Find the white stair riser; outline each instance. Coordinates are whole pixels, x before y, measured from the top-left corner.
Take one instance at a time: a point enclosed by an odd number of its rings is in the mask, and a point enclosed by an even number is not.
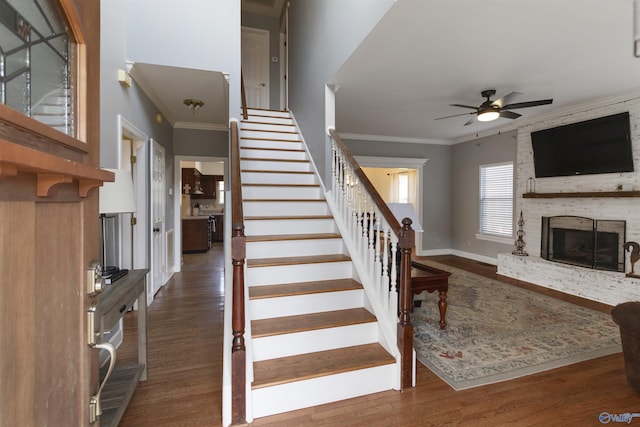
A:
[[[265,116],[272,117],[289,118],[291,117],[289,111],[268,110],[264,110],[253,108],[248,108],[247,111],[250,120],[255,121],[263,121],[262,117],[258,120],[251,116]]]
[[[343,253],[344,250],[341,238],[333,239],[317,239],[297,240],[275,241],[247,242],[246,247],[246,254],[247,258],[266,258],[275,256],[282,257],[325,255],[330,254]]]
[[[33,118],[42,123],[46,124],[50,126],[64,126],[64,124],[65,118],[57,115],[52,116],[48,115],[33,114],[32,117]]]
[[[250,172],[241,172],[241,179],[243,183],[282,184],[313,184],[317,183],[314,174],[300,173],[274,173],[254,172]]]
[[[293,119],[284,117],[271,117],[259,116],[255,116],[249,117],[247,121],[250,121],[264,123],[284,125],[294,125]],[[242,125],[243,125],[247,122],[243,120]]]
[[[264,235],[299,234],[312,233],[332,233],[336,231],[336,226],[333,219],[315,219],[293,220],[287,219],[285,220],[245,220],[245,235],[249,236]]]
[[[277,123],[270,123],[266,121],[256,120],[256,122],[261,122],[259,123],[243,122],[241,125],[241,131],[248,130],[276,131],[289,132],[296,132],[297,130],[293,124],[291,119],[290,122],[292,123],[285,123],[281,124]]]
[[[261,149],[250,149],[244,148],[240,150],[240,154],[241,158],[275,159],[298,160],[308,160],[306,152],[302,151],[293,151]]]
[[[273,298],[254,299],[249,301],[249,311],[251,320],[267,319],[268,318],[290,316],[327,311],[339,310],[363,307],[364,301],[364,292],[362,289],[354,290],[301,295]]]
[[[259,202],[245,201],[243,205],[244,216],[284,216],[288,215],[292,216],[307,215],[325,215],[329,214],[329,208],[325,201],[321,200],[319,201],[289,202],[272,201],[264,202]]]
[[[256,138],[260,139],[271,140],[300,141],[300,135],[296,132],[297,133],[274,132],[266,132],[255,130],[242,130],[239,135],[241,139],[248,138]]]
[[[305,199],[322,198],[323,196],[319,186],[310,187],[312,186],[299,187],[291,186],[275,186],[271,187],[259,186],[249,186],[243,185],[242,189],[243,197],[249,199],[253,198],[272,199]]]
[[[246,277],[246,282],[249,286],[291,283],[310,281],[314,281],[340,279],[353,277],[352,266],[350,261],[340,262],[290,265],[281,266],[253,267],[247,268]]]
[[[304,148],[301,142],[270,141],[259,140],[253,139],[241,139],[240,144],[240,148],[253,148],[276,149],[290,149],[299,150]]]
[[[242,159],[241,162],[241,169],[246,170],[261,170],[284,171],[282,172],[291,171],[300,171],[307,172],[312,171],[311,164],[309,161],[287,161]]]
[[[395,364],[387,365],[349,372],[270,387],[261,388],[253,390],[253,414],[257,418],[346,399],[392,389],[391,379],[395,376],[393,371]]]
[[[351,325],[294,333],[257,338],[253,338],[253,355],[255,361],[328,350],[351,346],[369,344],[378,342],[378,325],[374,322]]]

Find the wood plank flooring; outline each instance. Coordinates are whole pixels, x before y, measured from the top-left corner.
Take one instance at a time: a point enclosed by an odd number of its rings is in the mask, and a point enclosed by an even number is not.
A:
[[[302,426],[365,426],[369,427],[466,425],[481,426],[509,425],[552,426],[568,425],[599,426],[598,416],[603,412],[615,414],[640,412],[640,397],[626,384],[623,357],[621,353],[556,369],[514,380],[456,392],[423,365],[417,364],[417,387],[404,393],[390,391],[300,410],[255,420],[251,426],[297,427]],[[223,270],[222,247],[218,242],[209,253],[185,255],[183,271],[175,275],[159,293],[148,311],[149,379],[139,385],[120,425],[135,427],[154,427],[175,426],[204,427],[221,425],[222,327],[223,305]],[[119,360],[136,360],[136,325],[135,312],[125,315],[125,341],[118,351]],[[481,274],[496,275],[494,266],[451,256],[432,257],[432,259]],[[563,298],[608,312],[612,307],[572,298]],[[523,283],[513,284],[548,293],[536,286]]]

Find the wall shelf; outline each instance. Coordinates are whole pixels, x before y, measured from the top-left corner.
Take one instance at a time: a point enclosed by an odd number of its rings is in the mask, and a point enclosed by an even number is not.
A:
[[[545,193],[523,193],[522,197],[526,199],[529,198],[612,198],[635,197],[640,197],[640,191],[600,191],[598,192],[567,192]]]

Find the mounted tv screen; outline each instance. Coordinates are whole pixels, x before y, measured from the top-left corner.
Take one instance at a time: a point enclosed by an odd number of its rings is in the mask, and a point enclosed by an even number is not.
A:
[[[629,112],[609,116],[534,132],[531,133],[534,160],[535,174],[537,178],[546,177],[609,173],[630,172],[634,171],[632,153]]]

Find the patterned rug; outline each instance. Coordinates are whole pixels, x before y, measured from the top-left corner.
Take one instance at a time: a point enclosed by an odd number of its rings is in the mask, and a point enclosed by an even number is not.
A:
[[[418,360],[426,366],[456,390],[460,390],[512,379],[598,357],[621,352],[619,328],[608,315],[431,261],[419,261],[440,269],[452,272],[449,281],[447,320],[447,328],[442,332],[438,325],[439,317],[437,292],[420,294],[417,298],[424,299],[420,308],[414,308],[412,315],[415,338],[414,342]]]

